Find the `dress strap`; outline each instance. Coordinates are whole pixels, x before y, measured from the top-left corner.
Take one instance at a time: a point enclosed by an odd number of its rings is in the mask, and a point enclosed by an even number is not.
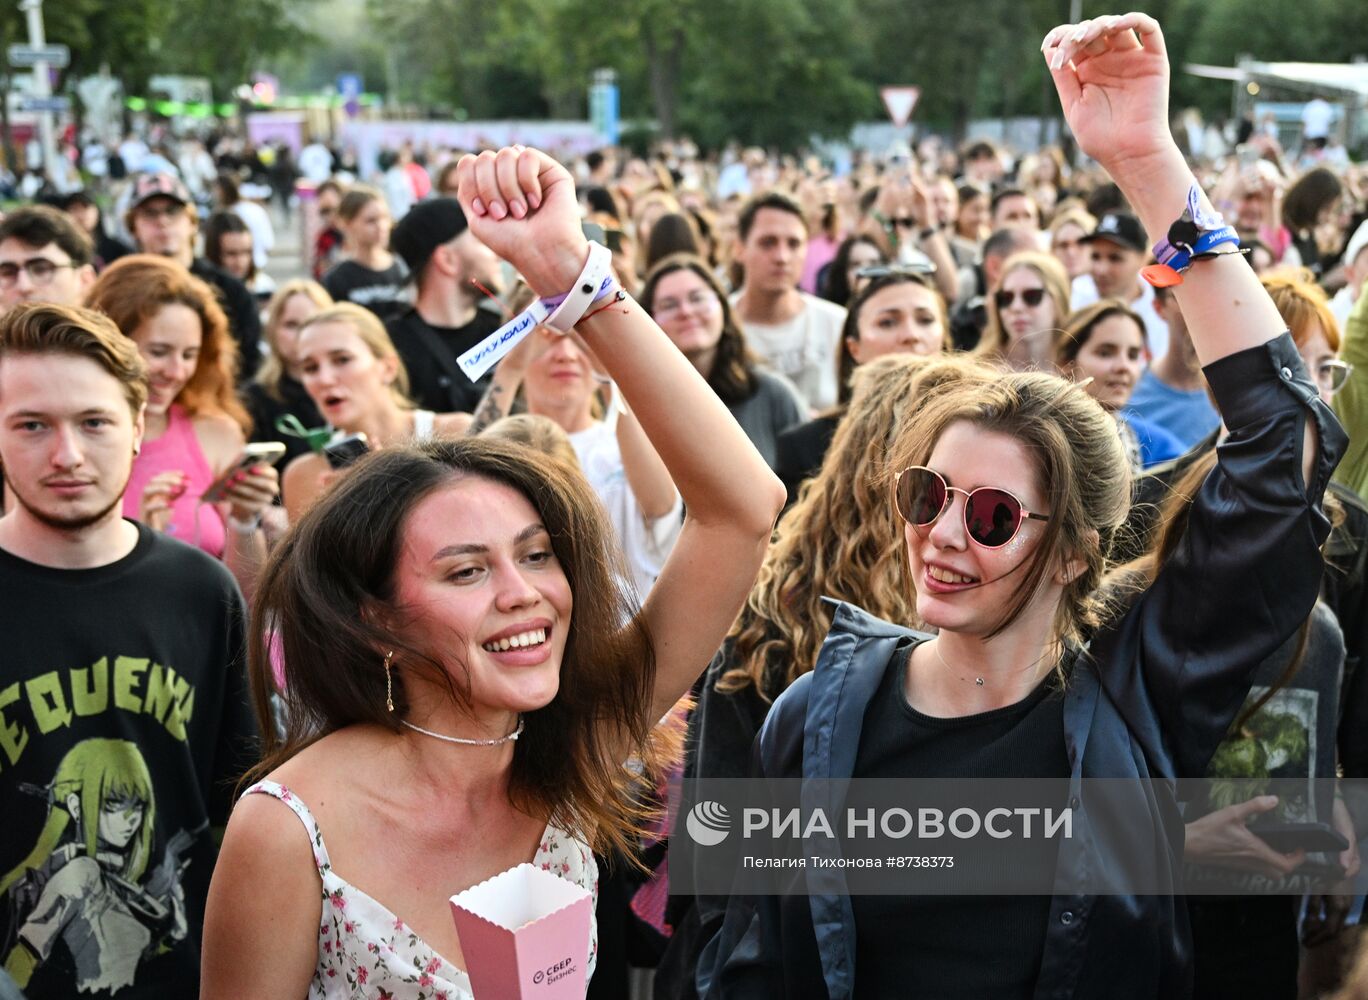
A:
[[[290,808],[299,818],[304,825],[309,835],[316,865],[321,875],[325,875],[332,869],[319,826],[307,806],[287,788],[275,782],[264,780],[253,785],[245,791],[243,797],[255,793],[265,794],[277,798]]]

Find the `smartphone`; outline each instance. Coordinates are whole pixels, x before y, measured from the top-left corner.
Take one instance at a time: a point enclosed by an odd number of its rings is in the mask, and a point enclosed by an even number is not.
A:
[[[1248,144],[1242,144],[1236,147],[1237,158],[1240,169],[1246,171],[1254,169],[1260,157],[1259,150]]]
[[[1279,853],[1288,853],[1301,848],[1309,852],[1323,852],[1338,853],[1348,848],[1348,841],[1328,824],[1306,822],[1302,823],[1257,823],[1249,825],[1248,829]]]
[[[287,449],[283,442],[270,441],[249,443],[245,447],[242,455],[217,479],[207,488],[202,498],[204,502],[215,503],[220,502],[226,498],[226,491],[231,479],[239,473],[258,465],[272,465],[285,455]]]
[[[342,469],[352,464],[366,454],[370,450],[367,436],[363,433],[354,433],[324,446],[323,453],[332,469]]]

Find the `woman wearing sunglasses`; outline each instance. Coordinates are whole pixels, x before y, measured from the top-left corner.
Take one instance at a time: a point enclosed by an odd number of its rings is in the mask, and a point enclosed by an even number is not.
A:
[[[779,435],[776,469],[787,490],[790,504],[796,499],[800,484],[818,471],[851,395],[850,379],[859,365],[890,354],[936,355],[947,348],[948,320],[946,303],[932,285],[926,268],[914,265],[882,264],[860,269],[856,274],[856,292],[848,308],[838,349],[837,362],[839,385],[837,406]]]
[[[777,699],[756,742],[756,769],[767,778],[1067,779],[1074,833],[1058,841],[1050,884],[1072,886],[1052,896],[849,895],[846,872],[782,871],[774,895],[733,894],[703,986],[717,996],[1183,997],[1191,994],[1190,937],[1182,898],[1121,885],[1104,894],[1070,881],[1080,873],[1125,871],[1141,856],[1162,885],[1181,886],[1182,829],[1171,781],[1202,774],[1249,690],[1252,669],[1297,630],[1315,602],[1323,563],[1318,548],[1330,529],[1319,502],[1346,438],[1316,391],[1274,306],[1242,258],[1228,252],[1188,269],[1176,293],[1231,433],[1194,504],[1186,535],[1150,586],[1122,615],[1109,617],[1097,593],[1108,550],[1129,509],[1131,472],[1112,418],[1085,390],[1057,376],[1027,371],[948,391],[930,401],[893,450],[889,486],[903,530],[918,619],[938,631],[934,638],[878,621],[848,604],[838,608],[818,665]],[[1139,13],[1057,27],[1042,46],[1078,146],[1110,173],[1157,242],[1194,199],[1206,221],[1212,212],[1168,130],[1168,62],[1158,23]],[[1147,779],[1137,812],[1122,820],[1098,802],[1099,788],[1083,778]]]
[[[1143,370],[1146,351],[1146,333],[1142,318],[1119,300],[1108,299],[1080,310],[1069,317],[1056,341],[1054,363],[1061,373],[1077,382],[1114,417],[1133,471],[1137,473],[1155,464],[1177,458],[1186,450],[1178,439],[1163,428],[1126,409]]]
[[[1067,274],[1057,260],[1048,253],[1030,251],[1012,255],[1005,264],[998,287],[988,298],[988,323],[975,352],[982,358],[1018,371],[1037,370],[1052,371],[1053,335],[1069,313],[1069,282]]]

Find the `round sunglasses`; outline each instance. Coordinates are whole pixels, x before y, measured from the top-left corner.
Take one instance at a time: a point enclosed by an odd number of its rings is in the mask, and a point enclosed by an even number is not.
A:
[[[916,529],[928,529],[949,505],[952,492],[965,495],[964,519],[967,535],[980,547],[995,549],[1004,546],[1015,537],[1024,521],[1028,519],[1048,521],[1050,516],[1028,511],[1014,494],[1001,488],[981,487],[968,491],[950,486],[940,474],[926,467],[912,466],[899,473],[895,483],[895,505],[901,517]]]
[[[1323,361],[1318,367],[1316,380],[1320,386],[1328,391],[1332,395],[1338,392],[1344,385],[1353,371],[1353,366],[1338,359]],[[0,278],[4,278],[1,273]]]

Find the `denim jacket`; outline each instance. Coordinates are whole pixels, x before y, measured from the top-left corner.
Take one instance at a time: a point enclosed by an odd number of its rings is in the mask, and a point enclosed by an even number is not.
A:
[[[1056,877],[1078,876],[1117,857],[1149,856],[1175,887],[1181,886],[1183,827],[1169,781],[1201,775],[1247,695],[1253,671],[1302,625],[1316,601],[1323,565],[1319,548],[1330,530],[1320,502],[1347,438],[1307,376],[1292,339],[1286,335],[1219,360],[1205,369],[1231,434],[1219,448],[1219,461],[1195,500],[1184,537],[1149,589],[1091,641],[1088,655],[1077,657],[1066,688],[1063,718],[1075,836],[1061,843]],[[854,914],[838,871],[806,870],[808,895],[732,896],[723,926],[699,969],[700,992],[711,998],[807,997],[843,1000],[853,995],[857,976]],[[1188,996],[1191,991],[1190,935],[1182,896],[1080,895],[1057,892],[1050,906],[1045,948],[1035,992],[1036,998],[1143,998]],[[867,706],[899,652],[923,637],[841,604],[813,672],[801,678],[776,701],[756,742],[756,767],[764,777],[848,778],[852,775]],[[1150,827],[1120,827],[1082,801],[1082,778],[1162,778],[1146,786]],[[1309,490],[1302,480],[1302,440],[1307,416],[1318,430],[1318,454]],[[984,941],[984,959],[989,960],[994,942]]]

